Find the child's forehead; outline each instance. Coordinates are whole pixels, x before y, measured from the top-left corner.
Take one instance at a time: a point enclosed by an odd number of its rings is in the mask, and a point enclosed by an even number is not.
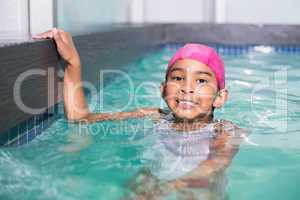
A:
[[[200,72],[206,72],[214,76],[214,72],[210,69],[210,67],[205,64],[195,60],[189,59],[183,59],[176,61],[176,63],[170,68],[169,72],[178,71],[187,72],[191,72],[195,73]]]

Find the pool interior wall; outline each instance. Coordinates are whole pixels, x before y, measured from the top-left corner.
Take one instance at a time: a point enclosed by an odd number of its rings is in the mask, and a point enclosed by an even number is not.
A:
[[[262,25],[240,24],[137,24],[133,25],[123,24],[118,25],[114,25],[101,32],[87,30],[85,33],[74,33],[74,41],[81,57],[83,69],[83,80],[91,82],[95,85],[99,79],[99,70],[108,69],[115,69],[126,71],[126,67],[128,63],[133,62],[145,54],[165,45],[186,43],[191,42],[203,43],[213,45],[223,54],[238,54],[245,53],[250,49],[257,45],[264,45],[273,46],[277,52],[288,53],[299,52],[300,42],[300,25]],[[8,146],[11,145],[21,145],[31,140],[49,126],[58,116],[57,111],[59,107],[58,103],[62,101],[62,91],[61,87],[62,79],[62,63],[59,59],[53,41],[49,40],[34,41],[30,40],[25,42],[19,43],[0,44],[0,57],[1,69],[0,74],[1,78],[0,97],[0,109],[2,113],[0,117],[0,145]],[[33,70],[37,74],[27,77],[22,86],[17,91],[26,106],[34,108],[40,108],[38,112],[34,114],[30,114],[23,110],[16,104],[14,94],[16,83],[21,74],[29,70]],[[108,84],[110,80],[106,80],[104,84]],[[49,77],[53,80],[49,83]]]

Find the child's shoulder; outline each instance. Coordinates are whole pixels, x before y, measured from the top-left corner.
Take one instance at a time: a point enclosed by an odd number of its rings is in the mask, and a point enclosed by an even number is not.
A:
[[[157,118],[156,122],[158,122],[162,120],[162,121],[166,121],[170,122],[170,121],[174,120],[174,117],[172,113],[169,109],[165,108],[158,108],[159,117]]]

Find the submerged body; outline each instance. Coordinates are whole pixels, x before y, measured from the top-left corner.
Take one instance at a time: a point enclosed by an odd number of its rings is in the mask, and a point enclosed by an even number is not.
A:
[[[229,121],[222,120],[212,121],[201,128],[194,127],[184,131],[174,128],[174,117],[173,113],[163,114],[159,120],[157,120],[152,138],[152,143],[143,154],[143,159],[150,161],[149,166],[139,172],[136,179],[132,180],[131,189],[134,193],[129,195],[126,199],[193,199],[209,199],[211,200],[224,199],[227,183],[227,178],[225,172],[226,167],[230,164],[232,158],[238,150],[240,142],[249,134],[244,130],[239,128]]]

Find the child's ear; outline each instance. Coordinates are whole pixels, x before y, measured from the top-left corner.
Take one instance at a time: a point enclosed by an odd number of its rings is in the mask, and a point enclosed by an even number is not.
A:
[[[224,89],[220,90],[217,95],[213,103],[213,107],[217,108],[221,108],[224,105],[228,98],[228,91],[225,87]]]

